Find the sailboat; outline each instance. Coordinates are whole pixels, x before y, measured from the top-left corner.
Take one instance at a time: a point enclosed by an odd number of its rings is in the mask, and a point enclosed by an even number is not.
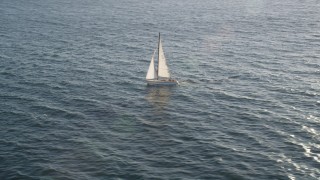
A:
[[[178,81],[174,79],[171,78],[169,70],[164,53],[161,41],[160,34],[159,32],[158,49],[158,65],[156,68],[155,63],[155,58],[156,50],[155,50],[151,59],[151,60],[148,71],[146,76],[146,80],[148,85],[177,85],[178,83]]]

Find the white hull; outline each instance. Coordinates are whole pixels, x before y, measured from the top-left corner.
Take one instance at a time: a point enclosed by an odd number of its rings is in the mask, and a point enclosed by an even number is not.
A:
[[[179,81],[173,80],[147,80],[147,84],[149,85],[160,86],[172,86],[180,84],[177,82]]]

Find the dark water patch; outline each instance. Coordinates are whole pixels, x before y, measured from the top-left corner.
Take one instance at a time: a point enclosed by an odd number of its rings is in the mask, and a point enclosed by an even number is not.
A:
[[[25,123],[25,120],[29,119],[30,117],[24,113],[22,112],[17,111],[5,112],[1,111],[0,114],[2,118],[3,118],[5,122],[3,122],[3,127],[5,127],[21,123]]]
[[[16,73],[13,72],[9,72],[7,71],[12,69],[6,69],[6,71],[1,72],[0,75],[5,77],[6,78],[13,78],[17,76]]]

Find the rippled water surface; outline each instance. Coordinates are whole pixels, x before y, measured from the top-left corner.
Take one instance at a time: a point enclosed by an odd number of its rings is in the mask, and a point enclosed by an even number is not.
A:
[[[109,0],[35,0],[29,1],[1,0],[0,5],[0,179],[266,179],[319,179],[320,172],[320,2],[315,0],[306,1],[294,0],[253,0],[205,0],[201,1],[187,0],[170,1],[138,0],[113,1]],[[145,77],[153,51],[156,47],[158,31],[162,33],[164,50],[172,73],[181,83],[178,87],[146,87]]]

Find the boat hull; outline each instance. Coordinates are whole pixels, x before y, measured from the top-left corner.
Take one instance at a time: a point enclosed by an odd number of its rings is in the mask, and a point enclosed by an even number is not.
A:
[[[147,85],[152,86],[172,86],[177,85],[179,84],[177,80],[147,80]]]

